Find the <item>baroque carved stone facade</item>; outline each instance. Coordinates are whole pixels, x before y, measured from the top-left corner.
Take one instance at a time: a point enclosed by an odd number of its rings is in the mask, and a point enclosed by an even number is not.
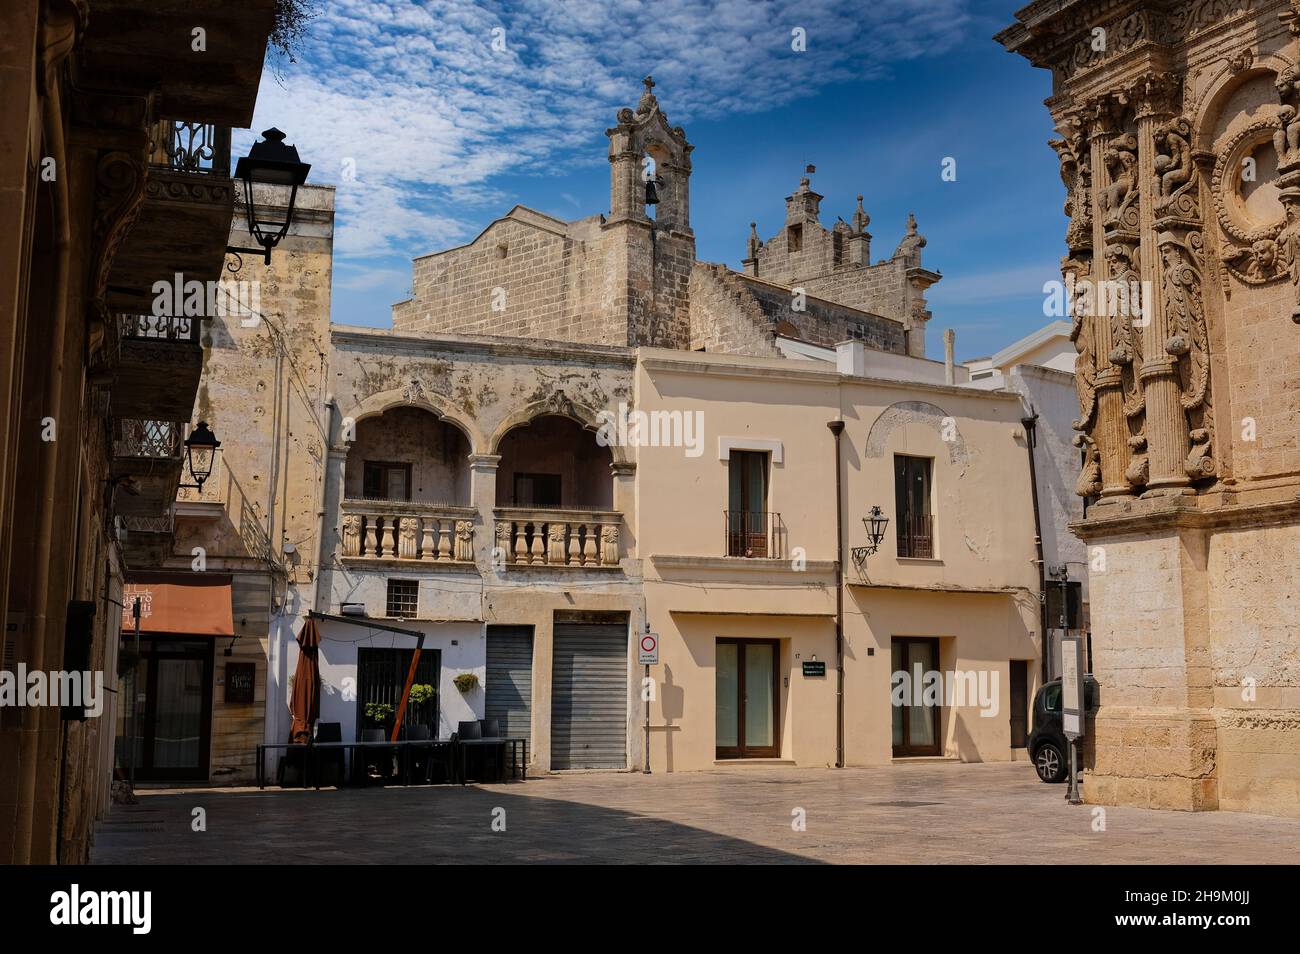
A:
[[[996,39],[1054,75],[1050,110],[1061,138],[1053,141],[1067,192],[1065,278],[1071,283],[1082,468],[1076,491],[1097,501],[1075,530],[1090,543],[1094,660],[1102,700],[1088,740],[1086,799],[1097,802],[1300,815],[1300,614],[1292,594],[1300,545],[1300,267],[1296,249],[1300,204],[1300,3],[1263,0],[1197,0],[1192,2],[1055,1],[1030,3]]]

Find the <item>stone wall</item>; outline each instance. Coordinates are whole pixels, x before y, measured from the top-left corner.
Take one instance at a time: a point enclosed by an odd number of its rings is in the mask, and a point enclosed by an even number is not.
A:
[[[1297,696],[1297,617],[1292,583],[1300,569],[1300,304],[1297,221],[1300,216],[1299,20],[1294,4],[1271,0],[1234,4],[1135,3],[1119,12],[1098,0],[1026,7],[999,40],[1055,77],[1050,107],[1061,138],[1053,141],[1067,190],[1064,271],[1076,280],[1142,282],[1141,321],[1084,308],[1074,316],[1081,441],[1088,455],[1076,492],[1100,498],[1074,527],[1106,565],[1092,572],[1093,652],[1102,698],[1084,797],[1096,802],[1300,814],[1300,700]],[[1120,39],[1100,51],[1089,43],[1095,26]]]
[[[773,342],[777,333],[829,348],[847,340],[861,341],[870,349],[897,354],[907,354],[906,333],[901,323],[731,271],[721,264],[697,263],[690,282],[691,350],[758,356],[776,356],[778,352]]]

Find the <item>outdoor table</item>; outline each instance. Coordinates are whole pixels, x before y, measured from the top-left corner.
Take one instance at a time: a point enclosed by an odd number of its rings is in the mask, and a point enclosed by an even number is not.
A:
[[[267,750],[304,751],[304,759],[302,788],[308,788],[313,766],[317,769],[315,773],[315,788],[320,789],[319,761],[312,753],[324,750],[352,750],[350,758],[355,768],[356,750],[369,748],[399,750],[401,756],[403,784],[410,785],[410,750],[417,747],[432,748],[439,746],[455,747],[459,752],[453,752],[453,759],[459,754],[459,773],[462,785],[466,784],[467,757],[469,746],[499,746],[510,749],[511,777],[526,781],[526,767],[528,755],[528,739],[521,737],[499,737],[483,739],[432,739],[364,742],[356,741],[293,743],[259,743],[256,748],[256,779],[259,790],[266,787],[265,757]],[[345,767],[345,776],[349,774]]]
[[[467,780],[467,755],[470,747],[499,746],[504,750],[507,745],[511,749],[511,777],[519,777],[526,781],[527,739],[520,737],[492,737],[476,739],[457,739],[457,746],[459,750],[460,772],[461,785],[465,785]],[[520,749],[522,750],[523,759],[518,758]],[[504,761],[502,765],[504,776]]]
[[[352,741],[317,743],[260,743],[257,747],[257,783],[259,788],[265,788],[265,754],[268,749],[301,750],[306,752],[303,776],[303,788],[309,787],[310,769],[314,763],[312,753],[323,750],[351,750],[371,748],[400,750],[402,756],[404,784],[409,785],[409,752],[412,747],[433,748],[437,746],[450,746],[454,744],[449,738],[420,740],[376,741],[372,742]],[[319,771],[317,771],[315,788],[319,789]],[[354,751],[351,756],[354,765],[356,756]]]

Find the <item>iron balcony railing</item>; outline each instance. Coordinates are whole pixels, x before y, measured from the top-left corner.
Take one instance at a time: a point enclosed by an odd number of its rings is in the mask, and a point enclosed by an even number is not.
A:
[[[933,516],[928,514],[903,514],[898,517],[897,528],[897,555],[901,558],[931,559],[934,555],[933,524]]]
[[[724,515],[724,527],[727,556],[754,558],[780,558],[779,530],[781,521],[780,513],[725,510]]]
[[[119,316],[120,333],[123,339],[146,339],[152,341],[168,341],[194,343],[198,340],[199,319],[190,317],[159,315],[124,315]]]
[[[229,176],[231,168],[231,128],[206,123],[177,120],[164,120],[159,125],[159,147],[154,154],[154,164],[179,172]]]
[[[181,423],[169,421],[126,419],[117,419],[114,438],[114,456],[120,458],[153,459],[179,459],[181,455]]]

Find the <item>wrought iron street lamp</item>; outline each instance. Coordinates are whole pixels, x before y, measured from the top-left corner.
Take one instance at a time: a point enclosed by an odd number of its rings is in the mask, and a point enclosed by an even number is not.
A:
[[[184,442],[189,470],[195,484],[182,486],[201,491],[204,483],[211,475],[215,459],[215,452],[222,445],[205,422],[200,421]]]
[[[852,556],[856,565],[861,566],[868,556],[875,554],[884,538],[889,519],[883,513],[879,506],[873,506],[868,517],[863,517],[863,523],[868,535],[868,542],[866,546],[852,548]]]
[[[272,251],[288,232],[293,217],[297,188],[304,183],[311,166],[301,161],[296,146],[284,143],[285,133],[273,127],[262,132],[262,141],[253,143],[248,155],[239,159],[234,176],[243,182],[248,230],[260,247],[256,249],[228,247],[227,252],[260,254],[269,266]],[[291,189],[285,207],[259,207],[254,199],[257,185],[287,186]]]

